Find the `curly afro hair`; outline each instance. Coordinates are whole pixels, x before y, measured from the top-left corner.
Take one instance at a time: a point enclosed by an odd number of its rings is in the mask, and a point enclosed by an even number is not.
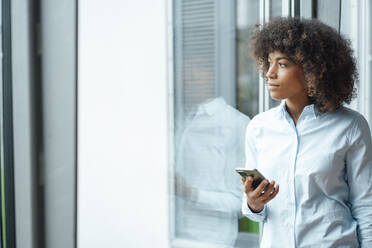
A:
[[[265,75],[269,68],[268,56],[270,52],[278,51],[285,54],[296,64],[301,66],[303,70],[307,86],[307,92],[309,99],[317,108],[321,112],[333,111],[337,109],[344,103],[350,103],[355,96],[356,92],[354,85],[358,78],[355,59],[351,48],[350,41],[344,38],[334,29],[315,19],[310,20],[290,17],[286,18],[275,18],[261,27],[257,26],[251,37],[250,52],[255,60],[257,68],[261,70],[262,76],[266,79]]]

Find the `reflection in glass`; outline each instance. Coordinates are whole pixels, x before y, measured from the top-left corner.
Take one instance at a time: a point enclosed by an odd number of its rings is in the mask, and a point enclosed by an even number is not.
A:
[[[176,197],[176,237],[184,239],[233,246],[238,234],[238,219],[241,215],[241,204],[242,194],[240,178],[233,168],[244,167],[244,147],[245,131],[249,118],[227,104],[223,97],[208,100],[192,108],[186,118],[176,131],[175,189]]]
[[[216,65],[216,26],[215,1],[198,1],[176,0],[174,3],[174,17],[175,21],[174,38],[174,43],[175,65],[174,69],[175,81],[175,100],[176,121],[180,123],[184,120],[185,114],[193,105],[198,104],[207,99],[215,97],[215,91],[216,75],[215,71]]]
[[[238,234],[238,221],[241,216],[242,193],[240,177],[233,168],[244,167],[245,156],[244,151],[245,130],[249,121],[248,117],[234,108],[235,104],[235,97],[229,97],[229,90],[236,89],[235,70],[231,70],[231,78],[226,67],[229,63],[229,59],[222,55],[235,54],[235,16],[231,12],[234,8],[221,8],[227,6],[227,0],[222,6],[222,1],[214,0],[208,1],[196,0],[192,1],[184,0],[176,0],[174,4],[174,17],[175,21],[174,38],[174,73],[175,77],[174,90],[174,121],[175,133],[174,152],[175,156],[174,175],[174,225],[175,241],[215,244],[231,247],[235,245]],[[250,102],[255,105],[254,109],[258,109],[258,102]]]

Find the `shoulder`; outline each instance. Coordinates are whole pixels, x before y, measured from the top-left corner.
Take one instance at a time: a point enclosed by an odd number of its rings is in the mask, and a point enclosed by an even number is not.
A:
[[[363,115],[356,111],[350,108],[343,106],[341,106],[334,114],[337,116],[341,117],[341,118],[356,119],[364,118]]]
[[[356,111],[347,107],[343,106],[342,106],[336,110],[331,112],[321,113],[320,116],[322,120],[326,120],[330,122],[334,122],[337,125],[341,125],[345,126],[346,125],[350,127],[356,124],[359,120],[364,119],[363,115]]]
[[[367,120],[365,118],[362,114],[354,110],[344,106],[341,106],[337,111],[329,113],[327,118],[331,118],[341,124],[346,125],[350,128],[356,128],[367,125],[368,126]]]
[[[370,136],[370,129],[367,121],[364,116],[360,113],[354,110],[347,107],[342,106],[339,110],[332,114],[338,123],[344,123],[347,129],[347,135],[349,140],[351,141],[361,136]]]

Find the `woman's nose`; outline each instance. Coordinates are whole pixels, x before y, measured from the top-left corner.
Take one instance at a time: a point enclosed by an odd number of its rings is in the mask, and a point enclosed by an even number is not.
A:
[[[277,75],[275,68],[275,66],[273,65],[271,66],[270,66],[266,74],[266,77],[269,78],[275,78]]]

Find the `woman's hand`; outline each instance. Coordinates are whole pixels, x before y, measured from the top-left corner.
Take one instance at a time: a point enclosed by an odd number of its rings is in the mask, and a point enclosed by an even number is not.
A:
[[[249,207],[252,211],[257,213],[262,211],[264,208],[265,204],[272,200],[278,193],[279,191],[279,185],[275,184],[275,180],[270,182],[266,179],[262,181],[256,189],[252,188],[253,177],[250,176],[246,179],[242,178],[243,186],[243,190],[247,196],[247,202]],[[266,185],[267,189],[265,190]]]

